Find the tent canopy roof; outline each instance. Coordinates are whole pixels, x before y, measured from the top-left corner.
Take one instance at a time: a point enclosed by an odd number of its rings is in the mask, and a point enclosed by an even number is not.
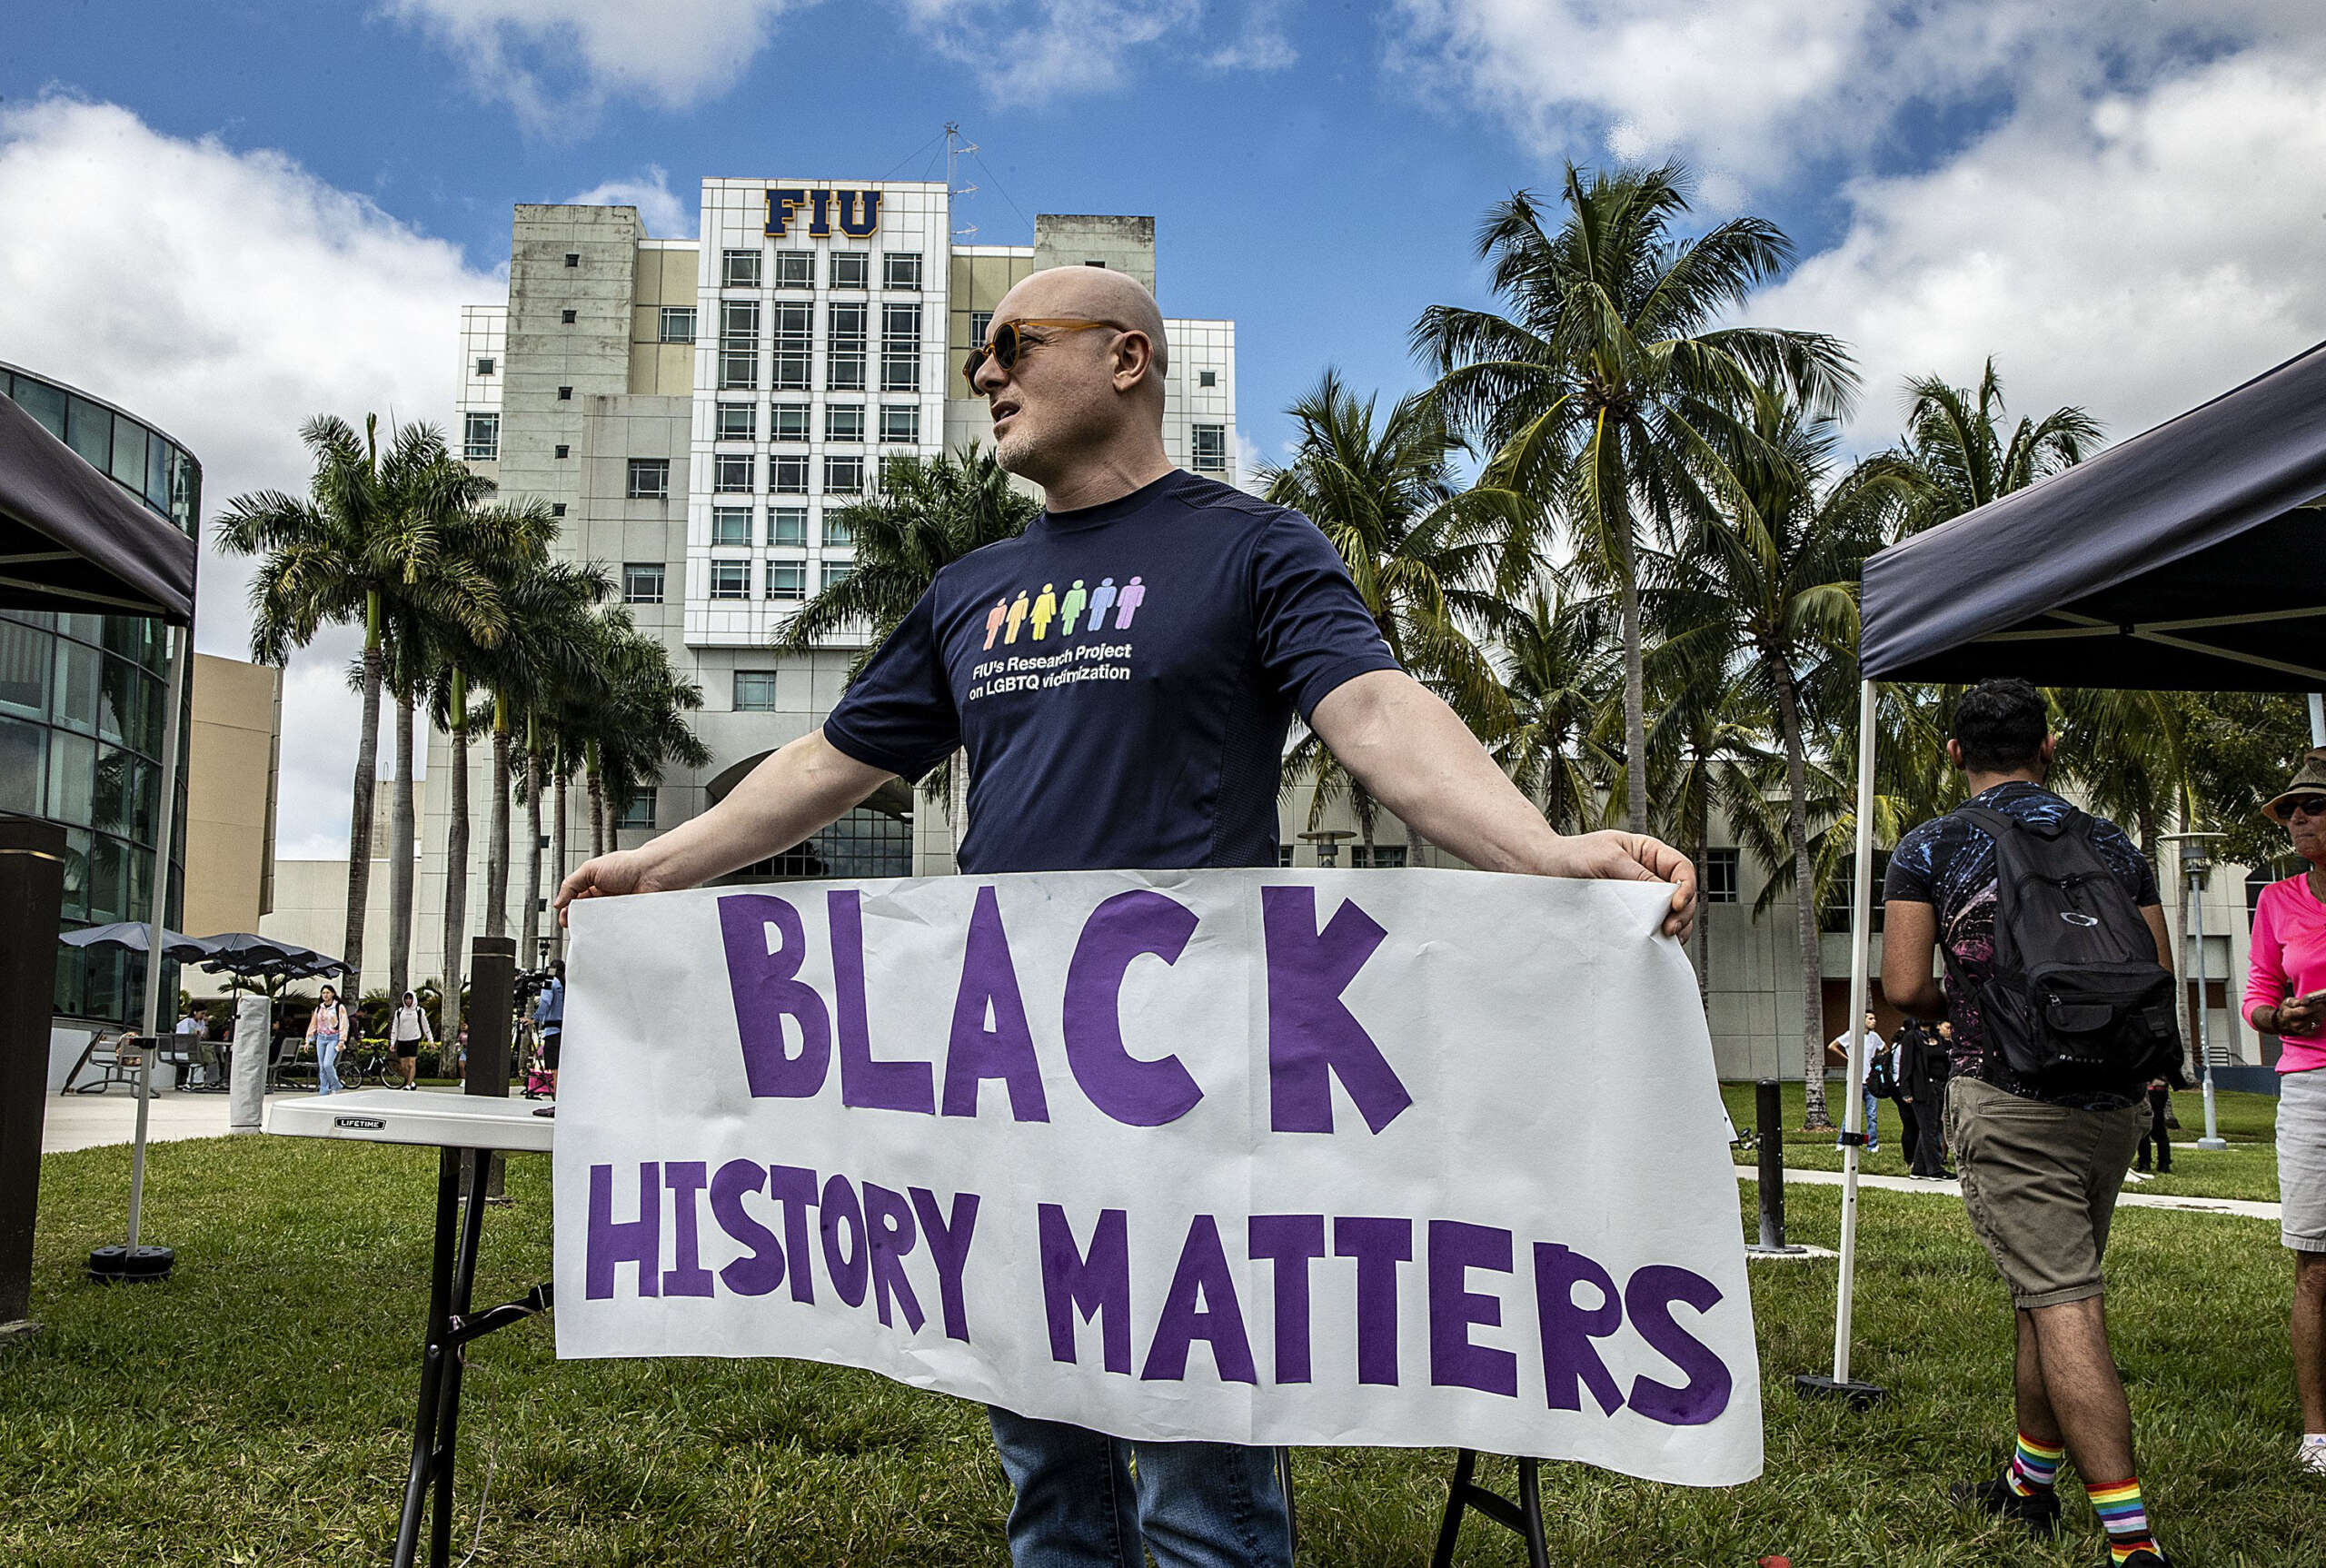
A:
[[[195,541],[134,500],[6,396],[0,396],[0,608],[92,611],[158,617],[184,626],[191,619],[196,558]]]
[[[1869,680],[1963,682],[2012,674],[2044,684],[2141,690],[2316,690],[2326,687],[2326,343],[2320,345],[2228,392],[2038,484],[2005,496],[1871,558],[1864,572],[1861,667]]]

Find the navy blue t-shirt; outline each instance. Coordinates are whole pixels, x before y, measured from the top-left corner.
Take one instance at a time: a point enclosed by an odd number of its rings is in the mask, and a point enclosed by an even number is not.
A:
[[[987,546],[948,566],[860,672],[822,728],[835,748],[866,764],[916,780],[960,746],[969,757],[969,830],[958,856],[962,871],[1274,866],[1282,752],[1289,720],[1355,675],[1397,667],[1337,553],[1307,518],[1215,481],[1178,471],[1118,501],[1036,520],[1020,538]]]

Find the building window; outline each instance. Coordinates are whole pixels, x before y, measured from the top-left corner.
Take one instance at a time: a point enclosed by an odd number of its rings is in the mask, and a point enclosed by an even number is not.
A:
[[[710,544],[715,547],[750,547],[752,541],[752,512],[749,507],[713,507],[711,516]]]
[[[823,490],[827,494],[860,494],[864,487],[864,459],[860,456],[828,455],[824,458]]]
[[[742,600],[750,598],[750,564],[745,561],[712,561],[710,567],[710,598],[714,600]]]
[[[721,403],[716,408],[715,439],[720,441],[753,440],[756,435],[756,405],[749,403]]]
[[[805,548],[807,541],[807,527],[808,511],[805,507],[771,507],[769,512],[769,532],[768,542],[770,547]]]
[[[770,491],[779,494],[806,494],[808,491],[808,475],[809,459],[804,455],[777,455],[771,458]]]
[[[889,303],[882,306],[881,391],[918,391],[919,383],[919,342],[921,307],[917,303]]]
[[[696,340],[696,307],[666,305],[660,308],[659,341],[665,343],[691,344]]]
[[[1277,850],[1277,866],[1280,868],[1290,868],[1294,863],[1295,846],[1288,844],[1279,844]]]
[[[982,347],[986,342],[993,313],[991,311],[971,311],[970,315],[970,335],[972,347]]]
[[[1704,902],[1709,904],[1733,904],[1739,901],[1741,882],[1741,852],[1736,847],[1705,849]]]
[[[630,499],[668,499],[670,461],[666,459],[633,459],[628,461],[628,475],[627,494]]]
[[[827,404],[825,412],[825,439],[833,442],[861,442],[864,436],[865,410],[862,404],[844,403]]]
[[[800,600],[804,599],[806,590],[806,566],[804,562],[790,562],[770,561],[767,566],[767,598],[770,600]]]
[[[921,256],[917,253],[890,253],[883,257],[884,286],[890,289],[919,290],[921,286]]]
[[[721,346],[718,386],[722,389],[750,389],[757,387],[757,352],[760,327],[760,307],[756,301],[721,301]]]
[[[555,459],[563,460],[570,458],[571,447],[564,443],[558,443],[553,449],[553,455]]]
[[[842,512],[827,514],[823,520],[821,542],[826,549],[852,549],[855,543],[852,528]]]
[[[653,831],[656,827],[656,796],[651,790],[632,797],[626,804],[613,824],[617,829]]]
[[[756,458],[750,454],[721,454],[714,456],[714,492],[749,494],[754,490],[756,479]]]
[[[469,412],[463,418],[463,458],[469,461],[497,461],[500,423],[498,412]]]
[[[869,287],[869,253],[835,251],[831,253],[830,280],[830,286],[833,289],[864,289]]]
[[[563,265],[567,268],[578,268],[581,259],[580,253],[565,253],[563,258]]]
[[[779,303],[774,305],[774,372],[772,385],[776,390],[809,390],[811,356],[811,306],[806,302]]]
[[[563,518],[567,512],[566,503],[557,502],[552,504],[552,516],[558,518]]]
[[[573,309],[566,309],[561,312],[561,324],[576,324],[578,318],[578,312]]]
[[[773,287],[805,289],[813,287],[814,253],[807,251],[778,251],[773,255],[774,269]]]
[[[861,303],[834,303],[828,307],[828,335],[827,389],[834,391],[863,391],[865,384],[868,348],[869,306]]]
[[[778,442],[803,442],[810,439],[810,407],[804,404],[776,403],[771,410],[771,439]]]
[[[727,250],[722,253],[722,286],[732,288],[756,288],[760,286],[761,275],[761,253],[755,250]]]
[[[571,385],[562,385],[557,388],[557,401],[571,401],[572,396],[573,389]]]
[[[773,671],[736,670],[733,675],[732,708],[739,711],[773,711],[777,706],[777,674]]]
[[[1218,372],[1213,370],[1203,370],[1198,372],[1198,385],[1202,388],[1216,388]]]
[[[909,815],[901,818],[866,807],[857,807],[803,843],[742,870],[739,875],[750,880],[901,878],[912,874],[912,824]]]
[[[919,409],[917,404],[890,404],[882,406],[880,412],[880,440],[884,442],[916,442],[919,440]]]
[[[624,602],[639,604],[661,604],[664,600],[665,566],[661,562],[629,562],[622,566],[622,594]]]
[[[494,375],[497,369],[497,360],[491,356],[480,356],[474,360],[474,374],[480,377]]]
[[[1374,846],[1369,849],[1360,844],[1349,847],[1351,868],[1404,868],[1407,863],[1407,849],[1403,846]]]
[[[826,561],[821,565],[821,590],[830,590],[847,580],[852,572],[852,563],[840,561]]]

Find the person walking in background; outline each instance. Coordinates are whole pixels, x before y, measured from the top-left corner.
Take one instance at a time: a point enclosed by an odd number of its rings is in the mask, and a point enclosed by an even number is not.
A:
[[[456,1037],[450,1047],[451,1057],[448,1074],[464,1085],[466,1070],[470,1025],[464,1017],[458,1029]]]
[[[1877,1088],[1876,1063],[1889,1049],[1888,1044],[1877,1031],[1875,1014],[1869,1009],[1864,1016],[1866,1064],[1865,1074],[1861,1085],[1864,1114],[1864,1150],[1870,1154],[1879,1150],[1879,1132],[1877,1109],[1882,1095]],[[1838,1053],[1845,1073],[1851,1040],[1848,1034],[1836,1036],[1828,1047],[1829,1058]],[[1835,1148],[1841,1150],[1846,1146],[1838,1134]]]
[[[338,1051],[350,1034],[349,1014],[333,987],[326,984],[322,989],[320,1001],[312,1013],[305,1037],[316,1053],[319,1095],[329,1095],[339,1091],[342,1086],[335,1070]]]
[[[1892,1041],[1890,1058],[1893,1078],[1893,1098],[1897,1107],[1900,1127],[1900,1151],[1912,1174],[1919,1174],[1917,1166],[1923,1133],[1922,1118],[1911,1082],[1911,1063],[1919,1048],[1924,1027],[1920,1021],[1910,1017],[1904,1020]]]
[[[2286,789],[2263,806],[2264,813],[2287,829],[2292,851],[2308,863],[2304,870],[2262,889],[2253,921],[2243,1016],[2259,1031],[2280,1038],[2277,1140],[2282,1245],[2295,1255],[2295,1287],[2290,1324],[2295,1376],[2304,1430],[2297,1453],[2301,1468],[2326,1475],[2326,747],[2307,752]]]
[[[538,1032],[542,1068],[548,1077],[549,1091],[553,1097],[562,1046],[562,1011],[565,995],[563,961],[558,960],[552,963],[550,977],[536,999],[532,1016]]]
[[[2159,1174],[2169,1174],[2172,1169],[2168,1122],[2171,1112],[2171,1095],[2173,1086],[2164,1077],[2151,1079],[2146,1090],[2146,1100],[2149,1120],[2147,1128],[2142,1133],[2132,1169],[2144,1173],[2152,1170],[2152,1151],[2153,1147],[2153,1168]]]
[[[2016,1445],[1996,1478],[1954,1486],[1953,1498],[2048,1536],[2060,1527],[2055,1479],[2063,1458],[2072,1455],[2107,1534],[2112,1563],[2155,1568],[2165,1561],[2149,1521],[2134,1464],[2131,1412],[2107,1340],[2102,1267],[2113,1206],[2137,1143],[2144,1087],[2158,1049],[2178,1050],[2169,1004],[2150,999],[2171,984],[2166,931],[2152,868],[2116,824],[2085,815],[2044,786],[2055,751],[2043,696],[2023,680],[1983,681],[1956,701],[1947,756],[1968,776],[1969,803],[1901,836],[1885,877],[1884,993],[1903,1012],[1951,1015],[1954,1076],[1948,1086],[1945,1125],[1973,1228],[1995,1262],[2014,1305]],[[2067,928],[2117,953],[2145,954],[2157,965],[2108,1047],[2126,1057],[2121,1075],[2052,1076],[2041,1033],[2029,1033],[2023,976],[1998,968],[1998,944],[2015,964],[2028,948],[2021,914],[2047,915],[2023,893],[2039,877],[2066,876],[2072,863],[2080,904]],[[2011,862],[2023,869],[2006,889],[1999,834],[2012,834]],[[2063,977],[2099,996],[2099,971],[2076,967]],[[1947,985],[1933,979],[1933,948],[1943,945]]]
[[[433,1043],[432,1027],[415,993],[406,989],[390,1021],[389,1035],[392,1053],[403,1076],[403,1090],[415,1090],[418,1051],[422,1042]]]
[[[1911,1176],[1922,1179],[1952,1179],[1953,1173],[1947,1169],[1943,1116],[1949,1076],[1949,1025],[1910,1020],[1900,1047],[1899,1062],[1901,1115],[1913,1111],[1914,1129],[1906,1146]]]

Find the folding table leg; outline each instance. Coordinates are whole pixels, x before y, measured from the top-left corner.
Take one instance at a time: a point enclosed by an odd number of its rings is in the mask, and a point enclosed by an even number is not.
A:
[[[449,1343],[455,1229],[461,1164],[460,1151],[449,1147],[441,1150],[430,1297],[418,1405],[413,1431],[412,1459],[393,1561],[394,1568],[413,1568],[428,1485],[435,1468],[437,1415],[442,1383],[442,1371],[452,1350]]]
[[[1517,1461],[1518,1499],[1516,1503],[1474,1483],[1477,1456],[1474,1450],[1458,1450],[1446,1511],[1431,1563],[1433,1568],[1450,1568],[1464,1513],[1466,1509],[1519,1533],[1527,1547],[1529,1568],[1549,1568],[1539,1492],[1539,1460],[1523,1457]]]
[[[450,1561],[460,1399],[465,1342],[447,1345],[442,1365],[442,1397],[437,1414],[439,1431],[435,1458],[435,1495],[432,1516],[432,1563],[434,1568],[445,1568]],[[459,1250],[454,1265],[449,1321],[466,1319],[470,1313],[484,1210],[484,1186],[492,1156],[484,1150],[467,1152],[468,1176]]]

